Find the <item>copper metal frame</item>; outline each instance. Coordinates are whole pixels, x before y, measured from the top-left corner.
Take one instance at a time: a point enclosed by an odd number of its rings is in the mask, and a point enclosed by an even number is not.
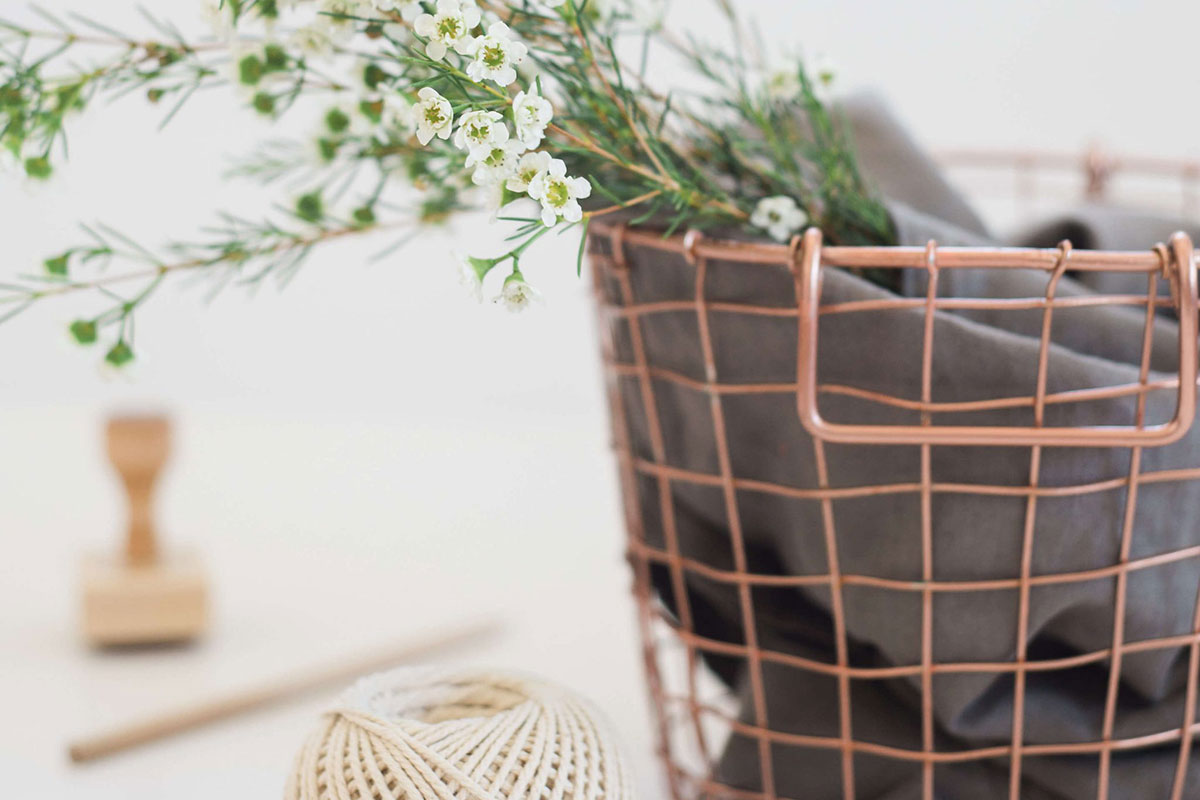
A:
[[[817,438],[840,443],[1106,447],[1139,445],[1160,446],[1175,442],[1187,433],[1195,418],[1197,364],[1196,271],[1190,239],[1181,233],[1171,240],[1171,260],[1165,261],[1156,253],[1091,253],[1073,250],[1066,244],[1055,254],[1034,250],[975,250],[963,248],[939,248],[932,242],[925,248],[822,248],[820,230],[810,229],[800,241],[799,259],[793,268],[797,275],[800,327],[798,406],[801,423]],[[933,312],[939,308],[1045,308],[1037,404],[1043,403],[1045,388],[1045,354],[1049,344],[1053,309],[1059,305],[1101,304],[1117,302],[1112,298],[1077,298],[1071,302],[1054,301],[1055,286],[1067,267],[1077,270],[1110,270],[1156,274],[1167,268],[1178,293],[1180,351],[1177,410],[1173,420],[1156,426],[1089,428],[945,426],[859,426],[830,424],[819,413],[816,367],[820,314],[879,311],[907,307],[925,307],[927,336],[932,337]],[[823,265],[866,268],[924,269],[929,275],[930,294],[926,299],[910,298],[861,302],[819,307]],[[983,267],[991,269],[1011,268],[1042,269],[1049,273],[1046,297],[1028,300],[941,298],[936,296],[938,270]],[[997,406],[986,402],[972,406],[976,411]],[[925,360],[932,359],[931,344],[927,342]],[[875,396],[881,402],[901,399]]]
[[[1195,714],[1200,672],[1200,591],[1191,634],[1132,642],[1124,640],[1126,589],[1131,572],[1200,557],[1200,545],[1136,560],[1129,557],[1139,485],[1200,480],[1200,468],[1142,472],[1141,451],[1183,437],[1195,419],[1197,371],[1197,278],[1191,243],[1182,233],[1153,251],[1124,253],[1047,249],[898,248],[823,247],[819,231],[811,230],[788,246],[721,241],[694,233],[665,239],[655,233],[596,222],[590,236],[609,239],[608,255],[592,254],[616,449],[619,461],[646,672],[656,720],[658,745],[674,800],[710,797],[737,800],[776,800],[771,747],[777,744],[841,752],[843,798],[855,798],[854,755],[867,754],[921,764],[925,799],[934,799],[934,766],[952,762],[1004,758],[1010,760],[1010,798],[1018,800],[1024,757],[1079,754],[1099,755],[1099,800],[1108,800],[1111,753],[1180,743],[1172,800],[1182,799],[1193,737],[1200,729]],[[933,403],[931,387],[934,311],[953,307],[1043,309],[1037,386],[1031,395],[955,404]],[[916,400],[818,384],[815,369],[819,315],[868,312],[917,306],[925,309],[922,397]],[[1080,304],[1145,306],[1146,320],[1139,384],[1098,387],[1056,395],[1046,393],[1051,319],[1055,309]],[[1021,573],[1000,581],[939,581],[934,579],[932,497],[938,493],[991,494],[1026,498]],[[811,435],[819,488],[801,489],[742,478],[732,472],[722,402],[725,395],[794,391],[800,418]],[[922,582],[841,573],[833,500],[908,491],[921,497]],[[1100,570],[1032,575],[1033,536],[1039,498],[1106,491],[1128,487],[1119,561]],[[819,500],[829,572],[802,576],[760,575],[748,570],[736,492],[754,491]],[[1051,661],[1026,661],[1025,645],[1032,587],[1095,579],[1115,576],[1113,640],[1110,648]],[[1111,661],[1101,740],[1086,743],[1034,744],[1022,741],[1026,672],[1064,669]],[[1009,744],[948,753],[935,750],[932,695],[934,675],[967,672],[1013,673],[1015,681],[1013,733]],[[1019,592],[1017,653],[1011,662],[938,663],[933,659],[932,608],[935,593],[1014,589]],[[921,594],[923,625],[920,662],[880,668],[850,666],[841,588],[856,585]],[[795,317],[799,330],[797,380],[794,385],[723,384],[716,368],[709,322],[714,313]],[[1134,738],[1113,738],[1122,656],[1131,653],[1185,647],[1191,651],[1185,716],[1177,727]],[[758,646],[751,590],[767,585],[830,587],[837,663],[820,663]],[[923,748],[912,751],[856,739],[851,726],[850,681],[916,676],[921,680]],[[764,661],[829,675],[837,680],[840,735],[832,738],[772,731],[763,684]],[[719,469],[715,474],[688,471],[666,463],[654,381],[674,381],[709,395]],[[684,556],[675,537],[672,486],[679,483],[722,488],[735,567],[724,571]],[[903,443],[921,447],[921,478],[916,483],[831,488],[825,455],[826,442]],[[943,483],[931,479],[931,447],[969,445],[1029,446],[1029,484],[1024,486]],[[930,278],[927,297],[820,305],[821,274],[827,266],[925,270]],[[707,264],[713,260],[792,271],[796,285],[796,308],[712,302],[705,294]],[[703,382],[650,365],[641,321],[652,314],[695,312],[707,376]],[[1043,446],[1129,447],[1132,455],[1128,475],[1081,486],[1038,486]],[[938,270],[964,268],[1039,268],[1048,274],[1045,296],[1015,300],[938,297]],[[642,301],[636,296],[625,252],[632,246],[683,254],[694,270],[694,298],[689,301]],[[689,574],[737,587],[746,641],[744,645],[706,639],[695,631],[684,586]],[[702,698],[700,657],[707,652],[743,658],[750,671],[752,723]],[[920,427],[856,427],[830,424],[818,413],[820,396],[855,393],[860,397],[922,412]],[[1135,426],[1079,429],[1042,427],[1046,405],[1137,395]],[[762,791],[723,785],[714,777],[713,724],[758,741]],[[1055,286],[1069,264],[1070,269],[1142,273],[1148,278],[1146,295],[1055,298]],[[1180,375],[1173,381],[1149,381],[1150,331],[1158,308],[1174,306],[1180,319]],[[1034,408],[1034,428],[949,427],[932,424],[933,413],[1017,407]],[[645,413],[653,457],[640,459],[631,447],[619,379],[636,380]],[[636,481],[640,475],[656,480],[666,542],[652,546],[644,536]],[[1175,418],[1161,427],[1145,425],[1147,394],[1173,390],[1178,397]],[[653,564],[667,567],[680,602],[677,616],[668,613],[654,597],[649,575]],[[673,679],[662,669],[667,648],[681,648],[686,658],[686,677]],[[633,361],[618,362],[612,337],[616,325],[626,325]],[[702,763],[690,763],[681,755],[685,739],[703,755]],[[1170,279],[1172,298],[1157,297],[1158,277]]]

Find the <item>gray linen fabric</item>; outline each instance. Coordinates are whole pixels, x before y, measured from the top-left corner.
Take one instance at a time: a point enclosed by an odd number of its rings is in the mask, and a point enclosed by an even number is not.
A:
[[[861,168],[883,195],[945,225],[984,237],[988,233],[981,218],[951,185],[935,162],[913,139],[877,94],[865,92],[849,96],[838,105],[838,113],[852,132],[857,155]]]
[[[935,324],[934,400],[957,401],[1032,394],[1036,379],[1040,312],[938,313]],[[891,120],[858,107],[853,114],[860,152],[885,159],[865,166],[892,193],[891,209],[904,243],[987,243],[990,236]],[[820,325],[819,379],[909,398],[919,398],[923,310],[825,316]],[[941,581],[1009,579],[1019,575],[1026,499],[964,492],[933,497],[934,577]],[[734,476],[803,489],[818,488],[812,441],[798,421],[793,394],[726,394],[721,400]],[[1059,309],[1053,329],[1048,392],[1137,382],[1144,318],[1140,308]],[[920,498],[914,491],[834,501],[840,569],[847,573],[915,581],[921,579]],[[1127,492],[1120,486],[1105,491],[1041,498],[1037,505],[1032,574],[1043,575],[1108,567],[1117,564]],[[735,496],[751,572],[800,576],[828,571],[820,503],[742,489]],[[1029,660],[1047,660],[1104,650],[1112,644],[1115,577],[1035,588],[1026,642]],[[1110,663],[1103,660],[1066,670],[1029,671],[1023,740],[1029,745],[1100,740]],[[1016,658],[1018,593],[1009,589],[935,595],[932,643],[935,662],[1007,662]],[[933,705],[938,750],[967,750],[1010,742],[1015,683],[1010,673],[939,673],[934,682]],[[842,590],[852,667],[920,664],[921,593],[848,585]],[[710,321],[718,380],[723,383],[787,383],[797,379],[795,319],[712,313]],[[1189,651],[1182,647],[1128,654],[1123,662],[1114,736],[1124,738],[1171,729],[1183,722]],[[755,588],[751,601],[761,648],[835,663],[831,597],[827,588]],[[1186,560],[1137,571],[1128,578],[1124,639],[1131,641],[1190,633],[1200,580],[1200,562]],[[770,728],[789,733],[838,737],[837,682],[825,675],[768,662],[763,670]],[[1162,482],[1140,486],[1130,556],[1137,559],[1199,544],[1200,483]],[[920,680],[915,678],[851,681],[854,739],[921,750]],[[658,378],[653,385],[669,465],[716,475],[719,467],[708,395]],[[720,488],[675,481],[671,487],[677,539],[683,554],[723,570],[734,568],[726,507]],[[936,447],[932,451],[933,481],[1020,487],[1029,484],[1030,448]],[[834,487],[918,482],[918,447],[826,445],[829,477]],[[798,800],[842,798],[839,752],[775,745],[773,763],[777,794]],[[707,380],[694,312],[647,315],[641,322],[649,365]],[[782,269],[713,262],[705,292],[710,301],[789,307],[796,303],[791,276]],[[1034,800],[1096,796],[1099,757],[1025,757],[1021,795]],[[1113,755],[1110,798],[1168,797],[1179,749],[1177,743]],[[691,573],[686,596],[699,635],[723,642],[746,642],[737,587]],[[1123,478],[1130,468],[1131,450],[1045,448],[1040,485],[1065,486]],[[693,270],[681,257],[631,246],[627,251],[636,302],[693,299]],[[944,800],[985,800],[1008,797],[1008,758],[937,766],[937,795]],[[908,800],[922,796],[918,764],[862,754],[853,759],[860,800]],[[1046,274],[1014,271],[954,271],[942,274],[942,292],[959,296],[1010,297],[1044,295]],[[1110,210],[1084,209],[1073,221],[1099,227],[1083,245],[1148,247],[1170,230]],[[1047,425],[1131,424],[1136,409],[1131,397],[1048,407]],[[851,398],[824,399],[821,410],[834,421],[859,424],[916,423],[915,414]],[[734,734],[719,760],[720,779],[751,790],[761,787],[757,743]],[[1176,444],[1143,452],[1143,473],[1200,466],[1200,431]],[[635,455],[652,461],[645,411],[635,377],[619,381]],[[742,700],[742,718],[753,723],[746,663],[736,658],[708,653],[706,663]],[[825,303],[889,296],[886,291],[839,270],[825,272]],[[643,475],[635,498],[650,545],[666,546],[655,478]],[[1177,330],[1166,317],[1154,329],[1151,379],[1168,378],[1177,367]],[[1028,426],[1030,408],[954,415],[934,422]],[[665,567],[651,574],[663,605],[677,613],[680,603]],[[1174,412],[1169,392],[1149,397],[1148,422],[1162,422]],[[1030,243],[1052,246],[1066,228],[1061,221],[1025,235]],[[1192,759],[1185,797],[1200,797],[1200,759]],[[629,331],[617,322],[617,356],[632,362]],[[1087,294],[1092,288],[1068,277],[1060,283],[1059,295]],[[1115,216],[1130,222],[1117,234],[1105,224]],[[911,173],[885,162],[902,157]]]

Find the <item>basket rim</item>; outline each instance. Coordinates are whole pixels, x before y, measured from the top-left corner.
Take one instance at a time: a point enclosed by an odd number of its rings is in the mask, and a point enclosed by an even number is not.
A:
[[[823,265],[849,268],[926,269],[930,248],[936,249],[938,269],[997,268],[1032,269],[1053,272],[1060,264],[1067,241],[1055,248],[1039,248],[960,246],[941,246],[932,240],[924,246],[868,246],[820,245],[820,257]],[[783,267],[793,271],[798,269],[801,243],[805,235],[820,228],[810,228],[803,234],[798,234],[787,244],[740,240],[725,236],[709,235],[697,229],[665,236],[651,228],[610,221],[592,221],[587,236],[603,236],[620,242],[677,254],[691,260],[702,258],[756,265]],[[1158,247],[1132,251],[1071,249],[1072,270],[1136,273],[1152,273],[1164,270],[1163,256]],[[1171,241],[1191,239],[1180,230],[1171,237]]]

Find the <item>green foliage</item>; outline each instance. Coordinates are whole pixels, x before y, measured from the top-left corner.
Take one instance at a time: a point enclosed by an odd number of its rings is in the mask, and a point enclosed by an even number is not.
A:
[[[149,16],[149,20],[165,34],[162,41],[124,35],[86,17],[76,16],[87,32],[75,32],[67,23],[39,9],[50,30],[36,30],[0,20],[0,146],[20,159],[30,177],[44,178],[52,174],[52,154],[56,148],[65,153],[65,122],[69,116],[86,109],[98,94],[119,95],[141,87],[152,103],[172,94],[177,100],[167,117],[200,86],[212,82],[218,72],[203,57],[213,46],[187,44],[173,28]],[[116,53],[92,67],[63,72],[63,65],[74,67],[73,51],[95,45]]]

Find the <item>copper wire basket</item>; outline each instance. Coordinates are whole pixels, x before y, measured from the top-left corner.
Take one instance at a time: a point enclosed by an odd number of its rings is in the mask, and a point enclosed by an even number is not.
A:
[[[1200,529],[1192,546],[1144,559],[1129,555],[1140,484],[1200,481],[1200,467],[1155,474],[1141,472],[1139,453],[1183,438],[1195,421],[1197,376],[1197,273],[1190,240],[1182,234],[1148,252],[1072,251],[1068,243],[1056,249],[996,249],[823,246],[820,231],[810,230],[787,246],[739,243],[692,234],[665,238],[653,232],[596,224],[591,231],[591,250],[605,366],[628,532],[628,549],[658,746],[672,799],[772,800],[787,796],[774,785],[775,747],[818,749],[840,755],[841,797],[852,800],[856,795],[856,759],[867,756],[900,761],[920,770],[921,796],[938,797],[937,768],[942,764],[984,759],[1007,762],[1009,798],[1021,797],[1023,763],[1042,756],[1088,755],[1098,762],[1097,798],[1110,797],[1108,773],[1113,754],[1151,747],[1177,747],[1172,800],[1194,795],[1186,787],[1200,677],[1200,586],[1191,633],[1126,642],[1123,621],[1129,575],[1157,565],[1200,558]],[[1135,273],[1146,277],[1145,295],[1100,295],[1081,302],[1144,307],[1147,332],[1138,384],[1094,386],[1055,396],[1047,391],[1049,337],[1055,313],[1082,301],[1055,297],[1056,286],[1068,270]],[[1022,397],[992,397],[955,408],[932,397],[935,311],[961,308],[1041,310],[1042,326],[1036,384]],[[921,397],[900,397],[818,382],[818,319],[831,314],[871,315],[900,308],[921,308],[925,316],[922,356],[910,366],[920,375]],[[941,492],[997,493],[1020,498],[1025,507],[1020,571],[999,582],[935,580],[932,500]],[[1040,500],[1057,492],[1097,492],[1125,486],[1120,558],[1099,570],[1034,575],[1030,561]],[[806,488],[755,481],[734,472],[723,405],[733,397],[768,393],[792,395],[798,419],[810,437],[818,485]],[[835,500],[904,491],[920,497],[921,581],[848,573],[839,569],[839,531]],[[1032,589],[1102,577],[1114,579],[1112,645],[1096,652],[1036,663],[1026,656],[1026,633]],[[791,576],[757,573],[749,559],[737,502],[742,492],[772,493],[819,502],[828,569],[823,573]],[[1051,743],[1024,741],[1025,681],[1032,671],[1064,670],[1084,664],[1108,666],[1102,734],[1096,741]],[[934,660],[932,609],[937,596],[999,588],[1018,593],[1018,637],[1011,661],[961,663]],[[1009,673],[1014,683],[1011,741],[971,750],[939,751],[932,709],[936,677],[974,671]],[[841,593],[856,585],[919,597],[922,610],[920,661],[879,668],[856,666],[850,660]],[[1187,704],[1177,725],[1145,735],[1120,739],[1115,719],[1123,657],[1167,647],[1188,653]],[[752,593],[758,586],[828,586],[837,654],[833,663],[816,662],[766,648],[757,640]],[[726,382],[717,369],[710,324],[719,315],[793,320],[797,327],[796,380],[786,385]],[[774,663],[820,673],[836,681],[838,732],[830,736],[799,735],[774,729],[763,685],[763,667]],[[851,682],[900,677],[919,681],[922,746],[901,749],[855,736]],[[656,394],[680,385],[708,400],[717,455],[715,471],[686,470],[667,457]],[[723,570],[689,556],[673,536],[676,491],[694,485],[722,491],[734,564]],[[833,485],[828,474],[828,445],[907,445],[920,450],[921,479],[910,485]],[[950,485],[930,475],[931,450],[967,446],[1023,448],[1029,461],[1026,485]],[[922,271],[928,276],[928,295],[833,305],[822,302],[822,277],[832,268]],[[1122,448],[1131,453],[1129,470],[1102,486],[1040,487],[1039,466],[1045,448]],[[791,273],[795,302],[766,306],[714,301],[707,293],[709,265],[717,261]],[[938,274],[952,269],[1036,269],[1046,273],[1045,295],[1021,299],[938,296]],[[684,586],[696,576],[736,589],[744,624],[744,642],[715,641],[696,632]],[[692,314],[705,369],[700,381],[656,364],[645,328],[652,316]],[[642,298],[626,253],[631,246],[681,257],[690,268],[690,299]],[[1046,425],[1046,407],[1117,396],[1137,397],[1137,415],[1131,424],[1068,428]],[[848,425],[829,422],[821,409],[850,393],[859,399],[914,410],[920,421],[912,425]],[[1168,381],[1149,380],[1149,331],[1157,314],[1174,309],[1179,321],[1179,376]],[[1040,166],[1084,165],[1082,189],[1095,198],[1116,170],[1131,164],[1092,155],[1082,159],[1019,157],[995,160],[1019,176]],[[718,766],[721,745],[732,734],[756,741],[761,785],[750,788],[722,783]],[[749,709],[731,706],[703,663],[714,654],[744,662],[751,687]],[[955,412],[1013,407],[1032,408],[1033,424],[1013,427],[942,423]],[[651,511],[662,516],[665,538],[651,542],[644,533],[646,493],[637,491],[640,480],[658,487]],[[1174,395],[1174,417],[1150,425],[1145,418],[1145,398],[1156,391]],[[668,611],[651,584],[651,569],[667,571],[681,606]],[[631,445],[630,388],[639,400],[639,434],[649,442],[649,450]],[[1187,163],[1175,171],[1188,204],[1198,169]],[[1170,281],[1170,297],[1155,294],[1160,279]]]

